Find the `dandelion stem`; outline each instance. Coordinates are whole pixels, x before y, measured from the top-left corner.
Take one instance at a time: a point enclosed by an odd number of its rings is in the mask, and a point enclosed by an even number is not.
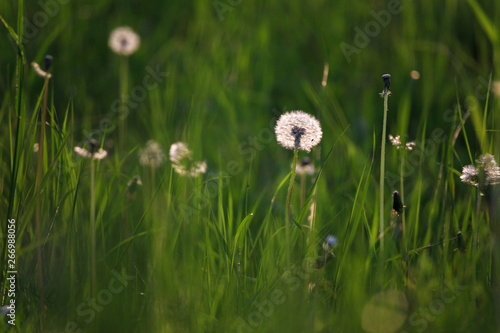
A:
[[[384,108],[383,127],[381,145],[381,151],[380,174],[380,197],[379,216],[380,230],[381,240],[380,247],[383,252],[384,248],[384,234],[383,236],[384,230],[384,189],[385,167],[385,157],[386,129],[388,106],[388,91],[384,90],[383,94],[384,102]]]
[[[42,325],[43,326],[45,306],[44,305],[43,271],[42,251],[41,244],[41,187],[44,151],[45,129],[47,106],[48,83],[50,76],[45,77],[43,92],[43,104],[41,118],[41,125],[39,141],[39,146],[37,166],[36,191],[37,195],[36,204],[36,229],[37,251],[37,270],[40,298],[40,309]]]
[[[90,192],[91,210],[90,214],[91,222],[91,278],[91,295],[94,295],[96,291],[96,243],[95,220],[95,188],[94,190],[95,182],[95,171],[94,160],[95,159],[91,158],[90,165]]]
[[[287,198],[286,203],[286,211],[285,209],[286,215],[285,221],[286,227],[286,236],[287,256],[287,267],[289,267],[291,262],[290,257],[290,250],[291,252],[290,243],[290,216],[291,200],[296,171],[296,165],[298,153],[298,148],[294,148],[294,154],[291,173],[290,181],[289,185]]]
[[[121,112],[125,110],[126,106],[126,97],[128,86],[128,56],[121,56],[120,67],[120,78],[119,76],[120,84],[120,104]],[[124,148],[124,140],[126,125],[126,112],[123,118],[119,122],[119,148],[121,154]]]

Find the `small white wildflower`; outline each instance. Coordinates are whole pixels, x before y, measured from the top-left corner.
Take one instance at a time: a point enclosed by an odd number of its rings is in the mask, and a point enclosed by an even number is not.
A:
[[[401,140],[400,135],[398,135],[394,137],[393,135],[389,134],[389,139],[392,145],[396,147],[398,150],[402,148],[403,148],[409,151],[413,150],[416,144],[414,141],[408,142],[404,145],[402,144]]]
[[[415,148],[416,143],[413,141],[411,142],[407,142],[405,145],[405,149],[409,151],[413,150],[414,146]]]
[[[145,148],[139,150],[139,163],[144,166],[158,167],[162,164],[165,159],[165,154],[158,142],[153,140],[149,140],[146,144]]]
[[[37,153],[39,150],[39,145],[38,143],[34,143],[33,148],[33,153]]]
[[[207,166],[205,161],[200,161],[194,162],[192,159],[192,151],[188,147],[188,145],[182,142],[177,142],[172,144],[169,151],[170,160],[172,161],[172,166],[175,172],[183,176],[195,177],[206,172]]]
[[[400,149],[401,145],[400,136],[398,135],[395,137],[390,134],[389,133],[389,137],[388,135],[390,141],[393,146],[396,146],[397,149]]]
[[[312,147],[316,146],[321,141],[322,135],[321,125],[316,118],[302,111],[292,111],[284,114],[278,119],[275,129],[277,140],[279,144],[288,149],[298,149],[310,152]]]
[[[108,42],[109,47],[116,53],[121,55],[128,56],[132,54],[139,48],[140,44],[140,38],[138,34],[134,32],[131,28],[127,26],[115,28],[111,33]]]

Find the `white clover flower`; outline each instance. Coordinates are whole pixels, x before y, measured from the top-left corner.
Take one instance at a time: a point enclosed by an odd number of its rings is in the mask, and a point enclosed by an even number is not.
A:
[[[140,44],[140,38],[138,34],[134,32],[131,28],[127,26],[115,28],[111,33],[108,42],[109,47],[116,53],[121,55],[128,56],[132,54],[139,48]]]
[[[320,122],[314,117],[302,111],[292,111],[284,114],[278,119],[275,129],[277,140],[279,144],[288,149],[298,149],[310,152],[312,147],[316,146],[321,141],[322,133]]]
[[[315,171],[314,165],[313,164],[310,158],[306,157],[296,164],[296,173],[299,175],[313,175]]]
[[[188,147],[188,145],[182,142],[177,142],[172,144],[169,151],[170,160],[172,161],[172,166],[175,172],[183,176],[195,177],[206,172],[207,166],[205,161],[196,161],[196,162],[192,160],[192,151]]]
[[[150,166],[155,168],[161,166],[161,165],[165,159],[165,155],[159,143],[153,140],[149,140],[146,144],[145,148],[139,150],[139,163],[144,166]]]
[[[490,185],[495,185],[500,184],[500,169],[497,164],[495,160],[493,155],[486,153],[488,154],[481,155],[480,157],[476,162],[476,166],[472,165],[468,165],[464,166],[460,178],[462,182],[469,184],[473,186],[477,187],[481,186],[483,188]],[[480,180],[480,176],[481,172],[483,175],[482,183]]]

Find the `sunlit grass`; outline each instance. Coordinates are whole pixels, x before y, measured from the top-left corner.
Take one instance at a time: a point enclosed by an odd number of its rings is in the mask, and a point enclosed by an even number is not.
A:
[[[211,2],[123,4],[107,1],[87,7],[77,3],[60,4],[57,13],[35,34],[25,34],[22,50],[12,46],[15,34],[41,9],[35,4],[0,2],[2,22],[0,73],[0,173],[0,205],[3,220],[16,219],[18,285],[15,332],[41,332],[42,318],[41,303],[45,308],[44,331],[202,332],[257,331],[324,332],[391,331],[383,322],[400,323],[396,331],[495,331],[498,308],[498,189],[493,186],[483,198],[475,187],[460,182],[461,169],[486,152],[500,159],[498,96],[488,92],[498,75],[490,60],[498,58],[498,41],[493,28],[499,9],[486,1],[427,3],[405,2],[402,10],[348,62],[339,47],[340,42],[354,44],[356,30],[375,20],[371,12],[386,9],[385,3],[354,3],[346,9],[335,2],[318,0],[307,2],[240,2],[220,20]],[[320,144],[310,152],[298,152],[297,161],[307,156],[314,162],[315,174],[294,180],[294,192],[290,191],[292,151],[279,148],[274,133],[275,122],[283,112],[300,109],[318,118],[324,134]],[[207,162],[206,173],[191,176],[178,174],[169,159],[153,165],[140,164],[140,150],[152,139],[166,152],[174,142],[185,142],[192,151],[191,160]],[[412,151],[398,151],[394,146],[386,145],[384,185],[379,180],[383,115],[380,75],[389,71],[392,77],[386,132],[417,143]],[[127,61],[127,69],[106,45],[111,29],[128,24],[141,36],[141,47]],[[74,146],[82,146],[92,137],[109,153],[104,160],[89,162],[74,153]],[[51,81],[46,88],[28,65],[50,52],[54,57]],[[334,235],[339,243],[332,250],[336,256],[319,269],[313,267],[326,255],[322,245],[328,235]],[[126,128],[112,105],[128,94]],[[32,151],[40,137],[42,110],[46,110],[44,153]],[[392,213],[392,191],[400,192],[405,208],[397,215]],[[37,242],[36,211],[39,194],[41,239]],[[400,240],[391,237],[398,222],[404,225]],[[144,184],[130,191],[130,182],[138,174]],[[43,299],[36,271],[43,269]],[[397,310],[385,312],[372,304],[384,304]],[[384,204],[380,207],[380,187],[385,185]],[[43,169],[37,191],[37,165]],[[6,257],[6,242],[2,242],[2,264]],[[37,257],[37,247],[42,249],[42,268]],[[419,70],[420,79],[410,77],[411,70]],[[276,12],[291,19],[276,21]],[[381,234],[379,216],[386,216]],[[330,75],[324,78],[325,62]]]

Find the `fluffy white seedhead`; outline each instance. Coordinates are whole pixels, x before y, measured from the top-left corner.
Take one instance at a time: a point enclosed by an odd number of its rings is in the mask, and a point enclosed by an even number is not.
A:
[[[322,135],[321,125],[316,118],[302,111],[293,111],[283,114],[278,120],[275,129],[277,140],[279,144],[288,149],[293,149],[297,148],[308,152],[321,141]]]
[[[82,148],[78,146],[77,145],[74,149],[75,153],[85,158],[91,158],[95,160],[99,160],[104,159],[107,155],[107,151],[101,148],[96,152],[92,153],[84,148]]]
[[[111,33],[108,42],[109,47],[116,53],[121,55],[128,56],[135,52],[139,48],[140,44],[140,37],[130,27],[125,26],[114,29]]]
[[[313,163],[311,159],[307,157],[304,157],[300,162],[296,164],[296,173],[299,175],[312,175],[315,173],[315,169]]]
[[[162,164],[165,159],[165,155],[159,143],[153,140],[149,140],[146,144],[145,148],[139,150],[139,163],[144,166],[158,167]]]
[[[173,144],[172,144],[170,148],[169,153],[170,160],[174,163],[182,163],[183,160],[191,158],[192,152],[191,152],[186,144],[182,142],[177,142]]]
[[[206,172],[207,166],[205,161],[193,161],[192,156],[192,151],[189,149],[187,144],[182,142],[177,142],[172,144],[170,148],[169,155],[172,162],[172,166],[175,172],[182,176],[195,177]]]
[[[479,171],[472,165],[467,165],[463,167],[463,169],[462,173],[460,177],[460,178],[462,182],[475,186],[479,186],[478,179]]]
[[[481,187],[500,184],[500,169],[497,164],[495,160],[493,155],[486,153],[488,154],[481,155],[479,159],[475,162],[477,166],[472,165],[468,165],[464,166],[460,178],[462,182],[478,187],[480,186],[480,177],[481,171],[483,174]]]

